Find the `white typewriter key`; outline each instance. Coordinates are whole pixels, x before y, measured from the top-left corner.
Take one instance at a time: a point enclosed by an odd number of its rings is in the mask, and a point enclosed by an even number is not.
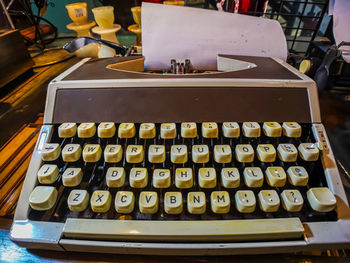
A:
[[[274,190],[261,190],[258,195],[260,209],[265,212],[274,212],[278,211],[280,204],[280,199],[276,191]]]
[[[286,162],[297,162],[298,152],[296,148],[293,144],[279,144],[277,148],[278,154],[280,160]]]
[[[94,136],[96,132],[96,128],[95,123],[81,123],[78,127],[77,132],[78,130],[78,137],[81,138],[90,138]]]
[[[205,138],[217,138],[218,136],[218,126],[216,122],[203,122],[202,125],[202,136]]]
[[[154,123],[143,123],[140,125],[139,132],[139,137],[142,139],[151,139],[155,138],[156,134],[156,130],[155,125]]]
[[[70,138],[75,136],[77,131],[77,127],[76,123],[62,123],[58,128],[58,136],[61,138]]]
[[[264,176],[262,171],[260,167],[246,167],[243,172],[245,185],[249,187],[255,188],[260,187],[263,185]]]
[[[240,128],[238,123],[236,122],[224,122],[222,126],[222,128],[223,136],[227,138],[238,138],[240,135]]]
[[[268,137],[281,137],[282,133],[282,129],[281,125],[277,122],[264,122],[263,127],[264,134]]]
[[[148,182],[148,173],[147,168],[132,168],[130,171],[129,178],[129,182],[131,187],[136,188],[143,188],[147,186]]]
[[[241,213],[251,213],[255,211],[256,205],[256,199],[254,194],[253,191],[247,190],[238,190],[235,195],[235,199],[236,209]]]
[[[41,153],[41,157],[43,161],[53,161],[59,158],[61,152],[61,148],[59,144],[57,143],[45,143],[43,147]]]
[[[188,153],[187,146],[185,145],[172,145],[171,148],[171,154],[170,152],[171,158],[171,162],[174,163],[186,163],[188,160]]]
[[[244,122],[242,126],[243,135],[246,137],[253,138],[255,138],[260,137],[261,132],[260,125],[256,122]]]
[[[83,173],[81,168],[67,168],[64,172],[62,176],[62,181],[63,185],[67,187],[71,187],[78,186],[81,182],[83,177]]]
[[[276,158],[276,151],[273,145],[271,144],[259,144],[257,147],[257,155],[258,159],[262,162],[274,162]]]
[[[289,183],[295,186],[306,186],[308,182],[309,177],[307,172],[305,168],[301,166],[290,166],[287,171]]]
[[[117,213],[127,214],[130,213],[134,210],[135,202],[135,198],[133,192],[129,191],[118,191],[115,198],[115,209]]]
[[[136,132],[135,124],[133,123],[121,123],[118,128],[118,137],[121,138],[133,138],[135,136]]]
[[[153,187],[158,188],[169,188],[171,184],[171,182],[170,169],[155,169],[153,172],[153,177],[152,181]]]
[[[283,168],[281,167],[274,166],[272,167],[268,167],[266,170],[266,180],[268,184],[272,187],[281,187],[285,186],[286,182],[286,174]]]
[[[185,122],[181,123],[181,137],[184,138],[196,138],[197,136],[197,124],[194,122]]]
[[[312,188],[307,191],[307,198],[309,203],[313,210],[320,212],[329,212],[335,209],[336,205],[336,199],[332,192],[326,187],[320,187],[318,188]]]
[[[194,163],[205,163],[209,162],[209,149],[207,145],[193,145],[192,148],[192,159]]]
[[[96,162],[100,160],[102,154],[102,150],[100,145],[98,144],[88,144],[84,147],[83,152],[83,160],[86,162]]]
[[[165,162],[166,157],[165,150],[165,146],[163,145],[150,145],[148,149],[148,159],[150,163],[161,163]]]
[[[104,213],[109,211],[111,204],[111,199],[112,199],[111,195],[109,191],[101,190],[96,190],[98,191],[94,191],[91,197],[90,201],[90,205],[93,212],[98,213]]]
[[[181,192],[166,192],[164,198],[164,209],[167,214],[178,214],[182,213],[183,209],[183,205],[182,194]]]
[[[217,171],[213,168],[200,168],[198,172],[198,178],[199,186],[202,188],[215,188],[217,183],[216,172]]]
[[[235,154],[237,161],[238,161],[243,163],[252,162],[254,161],[254,151],[251,145],[249,144],[237,144],[235,150]]]
[[[112,122],[103,122],[99,124],[98,129],[98,137],[103,138],[110,138],[114,136],[116,131],[116,128],[114,123]]]
[[[56,181],[59,174],[59,170],[57,166],[58,165],[50,164],[44,164],[39,170],[37,174],[38,178],[38,181],[42,184],[51,184],[55,182]]]
[[[215,191],[211,193],[211,208],[212,212],[219,214],[228,213],[230,209],[230,200],[229,193],[226,191]]]
[[[70,211],[75,212],[80,212],[84,211],[87,207],[89,203],[89,195],[87,191],[85,190],[81,190],[73,189],[75,190],[71,190],[67,200],[68,208],[69,206]]]
[[[284,122],[282,126],[283,130],[283,132],[284,136],[289,137],[295,138],[299,138],[300,137],[302,133],[302,129],[300,125],[296,122]]]
[[[232,160],[232,151],[230,145],[215,145],[214,148],[214,158],[215,162],[220,163],[230,163]]]
[[[312,143],[301,143],[298,148],[300,156],[303,160],[308,161],[317,161],[319,157],[319,150],[316,144]]]
[[[141,145],[128,145],[126,152],[126,161],[129,163],[139,163],[143,162],[144,158],[144,153],[143,146]]]
[[[62,158],[64,162],[75,162],[79,160],[81,156],[82,150],[81,146],[78,144],[66,144],[62,150]]]
[[[104,151],[104,158],[105,162],[110,163],[117,163],[121,161],[123,156],[123,150],[121,146],[122,145],[114,145],[108,144],[110,145],[107,145]]]
[[[126,172],[125,174],[125,169],[122,167],[109,167],[106,173],[106,183],[109,188],[116,188],[124,186],[125,182]]]
[[[201,214],[205,213],[206,209],[206,197],[204,192],[189,192],[187,196],[187,209],[190,214]]]
[[[177,188],[184,189],[191,188],[193,185],[193,173],[191,168],[177,168],[175,171],[175,184]]]
[[[304,202],[301,194],[298,190],[294,189],[292,190],[285,190],[281,193],[281,197],[282,205],[285,210],[289,212],[299,212],[302,208]]]
[[[139,209],[141,213],[148,214],[153,214],[157,213],[159,205],[158,197],[157,192],[141,192],[139,198]]]
[[[42,211],[51,209],[54,205],[55,205],[58,193],[57,192],[56,188],[49,186],[36,186],[32,192],[29,197],[29,203],[32,209]]]
[[[176,124],[174,123],[162,123],[161,126],[160,131],[162,140],[163,139],[172,139],[176,138],[177,133],[176,130]]]
[[[223,187],[228,188],[235,188],[239,187],[240,183],[240,176],[239,172],[237,168],[222,168],[221,173],[221,182]]]

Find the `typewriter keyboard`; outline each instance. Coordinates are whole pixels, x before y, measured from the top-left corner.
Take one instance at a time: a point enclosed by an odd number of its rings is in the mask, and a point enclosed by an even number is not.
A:
[[[213,122],[199,123],[122,123],[104,122],[99,124],[93,123],[66,123],[54,125],[54,131],[50,142],[43,145],[41,150],[42,164],[37,173],[38,184],[31,193],[29,200],[30,207],[29,219],[39,221],[63,222],[71,218],[93,219],[181,221],[298,218],[303,222],[330,221],[337,220],[335,197],[327,187],[318,147],[309,124],[267,122],[263,123],[249,122],[239,123],[233,122],[217,123]]]

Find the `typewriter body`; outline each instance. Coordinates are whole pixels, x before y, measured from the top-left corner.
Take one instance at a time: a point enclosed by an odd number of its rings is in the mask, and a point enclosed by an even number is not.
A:
[[[43,126],[32,157],[18,204],[11,232],[11,239],[20,245],[30,248],[111,253],[194,255],[280,253],[346,247],[350,240],[349,206],[329,142],[320,117],[317,89],[313,81],[279,59],[251,57],[234,57],[256,64],[256,68],[232,72],[215,72],[199,74],[156,74],[107,69],[106,65],[134,58],[83,60],[53,80],[49,85]]]

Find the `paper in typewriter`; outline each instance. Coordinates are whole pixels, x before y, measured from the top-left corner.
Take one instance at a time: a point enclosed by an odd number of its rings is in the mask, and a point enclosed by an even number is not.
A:
[[[194,66],[199,69],[216,70],[216,54],[226,54],[256,56],[271,57],[277,57],[286,61],[287,53],[287,46],[285,37],[279,22],[270,19],[203,9],[186,7],[145,3],[142,3],[142,43],[143,53],[145,57],[145,67],[148,69],[160,69],[169,68],[171,59],[182,61],[189,58]]]

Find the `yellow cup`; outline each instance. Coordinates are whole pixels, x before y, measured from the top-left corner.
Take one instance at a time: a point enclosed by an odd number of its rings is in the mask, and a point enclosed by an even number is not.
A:
[[[108,28],[112,28],[114,23],[114,10],[113,6],[100,6],[102,7],[97,7],[92,9],[94,16],[96,22],[100,27],[108,29]]]
[[[77,24],[86,24],[88,19],[87,7],[87,3],[80,2],[82,3],[75,3],[69,4],[65,6],[68,12],[68,14],[72,21]]]
[[[141,6],[134,6],[136,7],[132,7],[131,9],[133,17],[134,20],[136,24],[140,27],[141,23]]]
[[[184,1],[163,1],[163,4],[170,5],[184,6]]]

